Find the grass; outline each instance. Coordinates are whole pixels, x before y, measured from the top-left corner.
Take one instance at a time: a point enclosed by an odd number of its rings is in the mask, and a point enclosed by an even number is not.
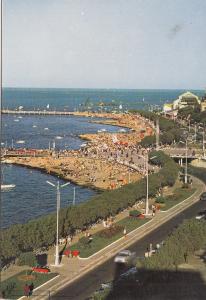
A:
[[[71,246],[71,250],[79,250],[80,252],[80,257],[84,258],[88,257],[102,249],[109,245],[120,238],[123,237],[123,231],[119,232],[111,237],[110,238],[106,237],[101,237],[98,232],[92,236],[94,238],[93,239],[89,246],[82,246],[79,242]],[[128,233],[135,229],[139,227],[148,221],[150,220],[146,219],[140,219],[131,217],[127,217],[116,223],[118,225],[122,226],[123,228],[126,227],[127,233]]]
[[[166,211],[167,210],[191,196],[196,190],[196,188],[190,188],[186,189],[180,188],[178,188],[174,190],[174,193],[175,194],[164,197],[165,201],[165,205],[162,210]]]
[[[22,296],[24,295],[24,285],[27,283],[29,286],[32,282],[34,286],[34,289],[51,279],[58,275],[56,274],[58,273],[39,274],[41,273],[31,273],[31,270],[25,270],[9,278],[2,282],[1,283],[1,291],[5,293],[4,298],[7,299],[17,299]],[[28,277],[33,276],[30,278]]]

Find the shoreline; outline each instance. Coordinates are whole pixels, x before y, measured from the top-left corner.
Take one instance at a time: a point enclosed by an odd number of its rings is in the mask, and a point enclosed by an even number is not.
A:
[[[51,154],[47,149],[43,157],[34,157],[36,156],[25,157],[19,154],[15,157],[7,155],[7,159],[16,165],[33,168],[60,178],[66,181],[70,181],[73,183],[83,187],[88,187],[95,190],[100,191],[111,189],[115,189],[131,182],[137,181],[142,178],[141,173],[128,166],[128,161],[124,164],[120,163],[116,153],[121,150],[121,153],[127,153],[127,158],[131,148],[135,148],[144,136],[153,134],[153,127],[151,122],[144,118],[138,115],[128,114],[94,113],[94,114],[86,112],[80,113],[74,112],[74,115],[80,115],[86,117],[94,117],[105,118],[109,120],[97,120],[98,123],[115,126],[133,129],[126,132],[117,132],[113,133],[109,132],[93,133],[95,134],[85,133],[77,136],[83,140],[87,140],[88,144],[83,148],[76,150],[62,150],[58,152],[55,151]],[[126,159],[121,157],[122,160]]]

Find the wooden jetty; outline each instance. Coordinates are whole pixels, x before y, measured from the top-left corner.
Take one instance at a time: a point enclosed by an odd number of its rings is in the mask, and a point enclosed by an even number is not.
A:
[[[7,110],[3,109],[2,112],[2,114],[9,114],[18,115],[16,114],[23,115],[73,115],[77,112],[60,111],[56,111],[40,110]]]

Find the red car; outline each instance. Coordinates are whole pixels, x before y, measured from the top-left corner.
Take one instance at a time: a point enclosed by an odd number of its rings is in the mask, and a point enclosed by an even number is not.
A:
[[[50,271],[51,270],[47,267],[46,267],[36,266],[38,267],[33,267],[32,270],[33,272],[42,273],[49,273]]]

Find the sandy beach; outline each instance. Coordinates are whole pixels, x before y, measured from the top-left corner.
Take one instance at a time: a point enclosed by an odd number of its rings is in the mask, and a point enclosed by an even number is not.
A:
[[[83,147],[78,150],[62,150],[58,152],[54,151],[44,151],[42,157],[32,155],[24,158],[24,155],[12,156],[6,155],[10,162],[19,165],[39,169],[48,173],[53,174],[82,186],[89,186],[98,189],[114,189],[128,183],[138,181],[144,174],[126,165],[133,163],[134,156],[138,154],[139,150],[137,144],[144,136],[153,134],[152,124],[138,115],[126,114],[93,114],[84,112],[80,115],[87,117],[99,117],[103,118],[101,123],[109,124],[126,127],[130,129],[128,132],[121,132],[113,133],[103,132],[95,134],[84,134],[79,137],[88,141]]]

